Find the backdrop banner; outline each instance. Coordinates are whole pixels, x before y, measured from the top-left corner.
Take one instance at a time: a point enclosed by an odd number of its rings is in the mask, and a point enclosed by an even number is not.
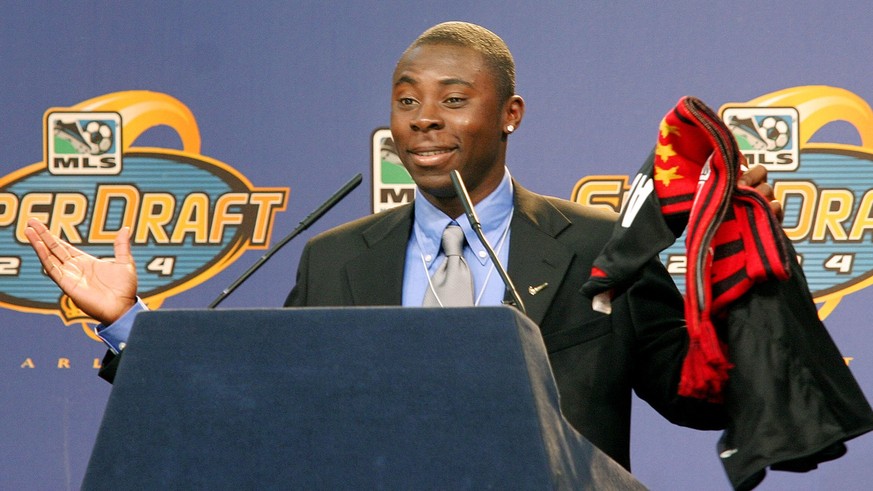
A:
[[[434,6],[396,0],[346,2],[336,6],[314,1],[209,2],[173,4],[151,1],[87,2],[68,6],[42,0],[5,5],[0,25],[0,113],[6,121],[0,139],[0,489],[79,489],[111,388],[96,375],[105,348],[93,333],[94,325],[47,279],[23,234],[27,217],[38,217],[76,246],[97,256],[111,256],[113,235],[123,226],[130,225],[141,297],[152,308],[202,308],[350,177],[363,172],[364,184],[282,251],[222,303],[222,308],[280,307],[293,283],[304,240],[334,225],[411,200],[415,189],[398,159],[388,130],[391,74],[401,53],[422,30],[446,20],[465,20],[486,26],[505,39],[517,61],[517,91],[526,101],[526,118],[510,138],[507,162],[512,176],[530,190],[618,211],[629,201],[634,174],[654,146],[661,118],[684,95],[694,95],[719,112],[749,161],[767,166],[776,196],[785,205],[784,229],[793,242],[824,323],[868,398],[873,394],[873,334],[869,333],[873,277],[873,72],[869,62],[869,5],[859,1],[695,2],[466,2],[448,0]],[[632,447],[633,474],[651,489],[731,489],[715,447],[720,432],[701,432],[673,426],[640,401],[634,401]],[[850,440],[848,454],[805,475],[771,471],[758,489],[865,489],[873,479],[873,435]],[[681,239],[660,256],[682,289],[686,264]],[[198,349],[178,339],[179,350]]]

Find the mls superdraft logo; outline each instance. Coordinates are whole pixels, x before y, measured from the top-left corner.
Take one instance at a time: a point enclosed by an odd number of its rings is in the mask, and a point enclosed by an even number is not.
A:
[[[122,227],[129,226],[139,282],[138,295],[152,308],[157,308],[166,298],[196,286],[224,269],[249,249],[268,248],[275,214],[285,209],[289,190],[281,187],[254,187],[240,172],[225,163],[201,154],[199,129],[192,113],[182,102],[166,94],[146,91],[128,91],[102,95],[70,107],[48,108],[43,119],[44,148],[43,161],[22,168],[0,178],[0,306],[19,311],[59,315],[67,324],[79,323],[93,339],[92,323],[47,277],[24,235],[27,219],[33,216],[47,224],[50,230],[83,251],[99,257],[113,257],[113,239]],[[181,149],[136,146],[138,136],[157,126],[172,128],[181,142]]]
[[[371,167],[372,175],[372,212],[377,213],[412,201],[415,195],[415,185],[411,177],[403,166],[398,156],[390,130],[386,128],[379,128],[372,134],[372,163]]]
[[[46,150],[46,162],[50,173],[54,175],[119,175],[122,169],[121,136],[121,119],[119,114],[114,112],[77,112],[59,111],[47,113],[45,118]]]
[[[785,213],[783,228],[794,244],[822,318],[826,317],[839,303],[843,296],[873,285],[873,111],[869,104],[853,93],[840,88],[825,86],[801,86],[770,93],[743,103],[727,103],[720,110],[720,115],[734,135],[742,152],[749,162],[767,167],[776,198],[782,203]],[[619,212],[630,202],[630,185],[628,176],[589,176],[578,181],[573,190],[572,199],[581,203],[610,209]],[[660,255],[679,287],[683,289],[686,264],[682,237]],[[828,124],[838,121],[842,124],[830,128],[845,129],[845,122],[853,129],[841,138],[855,143],[811,141],[817,132]]]

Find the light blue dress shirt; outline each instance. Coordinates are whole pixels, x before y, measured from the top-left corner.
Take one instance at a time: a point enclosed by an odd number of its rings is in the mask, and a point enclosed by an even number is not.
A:
[[[466,215],[453,220],[425,199],[420,198],[414,200],[414,217],[413,230],[407,246],[403,280],[402,306],[421,306],[426,292],[429,287],[429,279],[439,267],[445,257],[441,250],[441,237],[447,225],[453,222],[459,224],[465,235],[464,257],[472,273],[474,284],[474,305],[500,305],[504,297],[505,287],[488,254],[472,227]],[[508,259],[510,226],[513,208],[513,189],[509,171],[505,170],[504,177],[496,189],[474,207],[484,234],[501,262],[506,268]]]

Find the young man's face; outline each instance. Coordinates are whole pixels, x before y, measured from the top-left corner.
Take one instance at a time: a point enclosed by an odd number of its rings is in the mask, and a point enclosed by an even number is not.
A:
[[[507,124],[518,124],[509,108],[518,102],[500,100],[494,75],[480,54],[472,49],[450,45],[422,45],[410,51],[400,61],[394,74],[392,95],[391,130],[400,159],[427,199],[439,207],[440,202],[455,196],[449,173],[456,169],[460,172],[473,202],[481,200],[497,187],[504,173],[505,147],[504,131]]]

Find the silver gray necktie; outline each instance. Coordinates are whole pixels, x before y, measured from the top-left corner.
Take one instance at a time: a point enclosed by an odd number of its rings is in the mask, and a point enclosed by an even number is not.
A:
[[[462,229],[457,224],[449,224],[443,233],[442,240],[442,249],[446,257],[432,277],[431,282],[424,297],[423,306],[431,307],[438,306],[474,306],[472,276],[469,268],[462,255],[464,242],[464,235]]]

